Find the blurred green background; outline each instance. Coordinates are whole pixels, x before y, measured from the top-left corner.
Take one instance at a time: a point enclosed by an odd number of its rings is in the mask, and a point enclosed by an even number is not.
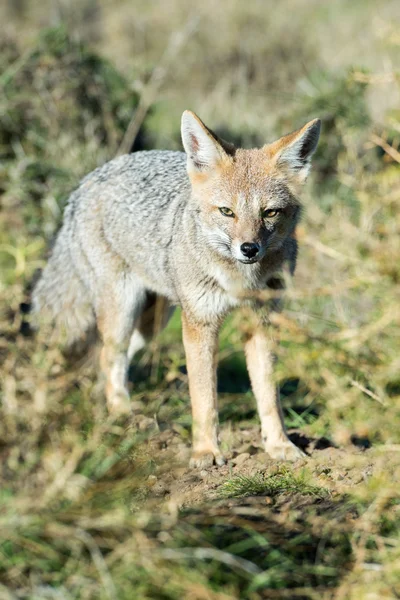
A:
[[[3,0],[0,6],[0,247],[1,343],[0,598],[154,598],[171,599],[302,598],[375,599],[399,597],[400,340],[400,5],[398,1],[235,0],[195,2],[191,0],[93,0],[67,1]],[[299,232],[300,253],[296,276],[280,321],[281,348],[277,370],[286,421],[293,434],[308,440],[310,460],[299,467],[277,467],[270,462],[261,470],[230,466],[222,474],[190,475],[173,447],[188,452],[191,420],[178,312],[161,338],[140,355],[131,372],[133,402],[142,403],[145,419],[137,432],[130,422],[108,420],[95,360],[72,363],[57,349],[39,350],[26,325],[31,283],[60,224],[67,197],[83,175],[123,151],[158,148],[180,149],[180,115],[190,108],[223,137],[245,147],[262,145],[318,116],[323,120],[322,136],[304,196],[304,217]],[[259,427],[240,345],[241,313],[234,313],[221,334],[219,379],[223,449],[234,460],[246,435],[255,436]]]

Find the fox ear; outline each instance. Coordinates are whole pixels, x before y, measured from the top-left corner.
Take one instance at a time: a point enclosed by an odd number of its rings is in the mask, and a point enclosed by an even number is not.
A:
[[[229,161],[235,150],[234,146],[222,140],[208,128],[204,124],[193,112],[187,110],[182,114],[181,129],[182,141],[188,159],[187,164],[188,172],[205,172],[210,171],[222,162]]]
[[[298,130],[281,138],[270,146],[269,149],[273,153],[277,168],[286,170],[300,182],[304,182],[309,172],[311,164],[311,158],[316,149],[320,135],[321,123],[320,119],[314,119]]]

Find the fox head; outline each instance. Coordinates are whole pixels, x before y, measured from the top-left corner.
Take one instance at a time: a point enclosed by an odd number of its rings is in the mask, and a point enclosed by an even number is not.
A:
[[[187,169],[192,188],[192,197],[199,227],[207,244],[225,258],[247,264],[258,262],[268,253],[279,249],[292,234],[300,213],[299,193],[309,171],[311,157],[317,147],[321,124],[319,118],[311,121],[298,130],[258,149],[239,149],[219,138],[191,111],[184,111],[182,118],[182,140],[187,156]]]

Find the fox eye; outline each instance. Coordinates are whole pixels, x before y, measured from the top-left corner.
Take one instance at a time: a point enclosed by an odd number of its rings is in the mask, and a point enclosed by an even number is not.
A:
[[[268,219],[273,218],[279,214],[280,210],[278,209],[267,209],[263,211],[262,216],[264,218]]]
[[[235,217],[235,216],[234,212],[230,209],[226,207],[219,207],[220,212],[225,216],[230,217]]]

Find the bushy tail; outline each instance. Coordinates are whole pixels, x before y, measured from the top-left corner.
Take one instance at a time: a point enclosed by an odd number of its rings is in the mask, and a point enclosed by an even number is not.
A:
[[[31,325],[45,336],[44,341],[51,343],[59,343],[68,347],[84,341],[87,336],[95,327],[95,315],[87,288],[80,279],[73,264],[68,246],[68,241],[59,235],[57,239],[51,256],[33,290],[31,312]]]

